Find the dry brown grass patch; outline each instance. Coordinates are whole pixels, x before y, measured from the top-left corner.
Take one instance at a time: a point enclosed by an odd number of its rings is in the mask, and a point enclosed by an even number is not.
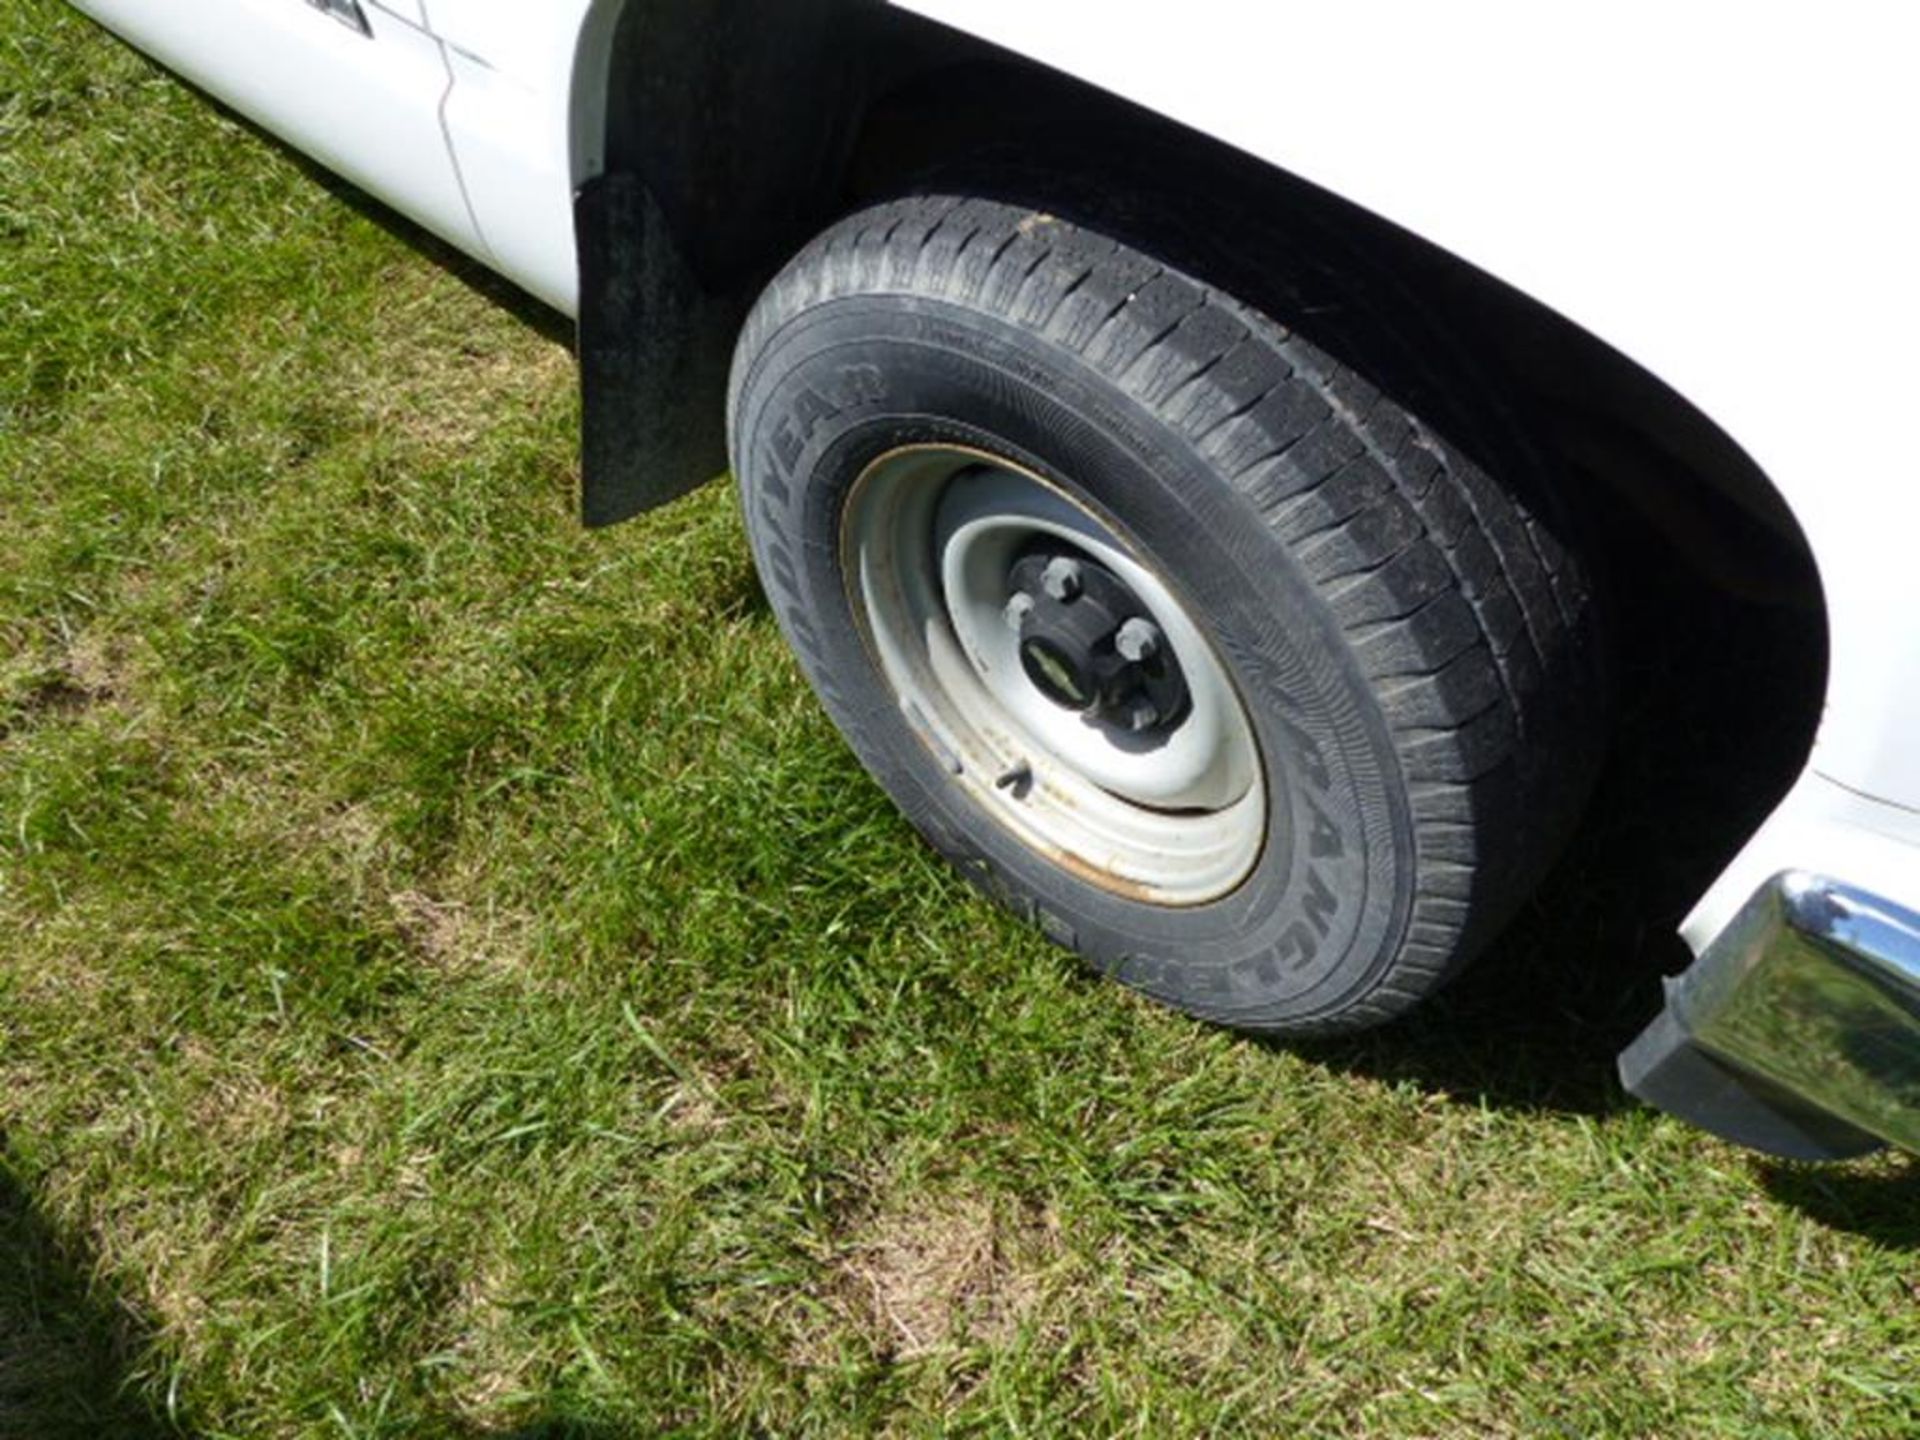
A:
[[[436,899],[418,890],[401,890],[388,897],[398,930],[410,946],[436,966],[455,966],[461,964],[471,953],[468,907],[462,902]]]
[[[935,1354],[965,1340],[994,1347],[1009,1343],[1039,1307],[1046,1268],[1058,1252],[1057,1234],[1047,1220],[1022,1214],[980,1195],[923,1196],[918,1203],[876,1214],[854,1230],[832,1259],[834,1308],[862,1330],[874,1349],[900,1360]]]
[[[448,1318],[453,1350],[460,1362],[452,1373],[451,1408],[463,1423],[484,1429],[500,1424],[504,1412],[531,1388],[531,1373],[536,1356],[516,1332],[511,1304],[515,1284],[509,1271],[496,1256],[481,1263],[461,1288]]]
[[[49,651],[48,647],[24,646],[13,661],[0,668],[0,699],[11,693],[18,714],[26,723],[75,718],[119,701],[131,691],[132,673],[127,647],[123,641],[84,633]],[[9,727],[4,714],[0,712],[0,739]]]

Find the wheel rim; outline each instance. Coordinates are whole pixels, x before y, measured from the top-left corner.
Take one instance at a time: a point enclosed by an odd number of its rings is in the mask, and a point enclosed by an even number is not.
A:
[[[863,637],[908,725],[940,764],[998,824],[1084,880],[1133,899],[1166,906],[1198,905],[1232,892],[1254,868],[1264,843],[1269,809],[1258,749],[1243,702],[1210,642],[1166,581],[1098,518],[1030,470],[964,446],[912,446],[890,451],[865,468],[850,492],[841,525],[843,571]]]

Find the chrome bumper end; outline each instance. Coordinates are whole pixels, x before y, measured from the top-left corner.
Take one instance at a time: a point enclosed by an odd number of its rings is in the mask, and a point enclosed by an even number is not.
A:
[[[1861,890],[1818,876],[1789,870],[1766,882],[1690,968],[1667,983],[1667,1007],[1619,1057],[1620,1076],[1631,1094],[1738,1143],[1794,1159],[1838,1159],[1866,1153],[1886,1142],[1920,1152],[1920,915]]]

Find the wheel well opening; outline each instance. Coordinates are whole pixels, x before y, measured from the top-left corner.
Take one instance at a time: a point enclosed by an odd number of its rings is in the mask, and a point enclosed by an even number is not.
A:
[[[1796,778],[1810,749],[1825,690],[1827,637],[1820,581],[1808,545],[1778,491],[1732,438],[1669,386],[1562,316],[1415,235],[1267,163],[1087,84],[898,9],[851,0],[796,0],[770,30],[762,6],[723,0],[669,53],[623,22],[609,89],[607,163],[648,173],[703,287],[728,299],[723,313],[736,314],[809,236],[858,207],[905,193],[981,193],[1087,224],[1159,256],[1295,329],[1429,418],[1470,452],[1482,436],[1517,435],[1533,458],[1475,455],[1496,476],[1552,490],[1543,509],[1582,527],[1617,619],[1622,714],[1650,735],[1656,770],[1692,753],[1675,735],[1712,735],[1711,772],[1737,767],[1741,783],[1719,790],[1732,822],[1712,849],[1715,869]],[[1377,344],[1366,316],[1413,313],[1438,350],[1415,363]]]

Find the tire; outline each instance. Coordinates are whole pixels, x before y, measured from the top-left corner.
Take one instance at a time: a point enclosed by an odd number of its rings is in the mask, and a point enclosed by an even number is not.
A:
[[[1561,844],[1589,784],[1599,750],[1600,670],[1587,585],[1561,517],[1546,517],[1357,373],[1277,322],[1130,247],[1033,209],[941,195],[894,201],[849,217],[796,256],[760,298],[737,347],[729,401],[730,447],[756,563],[776,614],[810,682],[858,756],[923,835],[977,884],[1106,973],[1190,1014],[1245,1029],[1301,1036],[1357,1029],[1394,1017],[1428,994],[1504,921]],[[1084,620],[1087,592],[1022,589],[998,641],[982,618],[1001,559],[1059,551],[1090,567],[1109,619],[1131,605],[1171,643],[1159,653],[1186,689],[1163,706],[1140,665],[1110,684],[1049,679],[1029,627]],[[1182,790],[1201,765],[1176,766],[1193,726],[1228,736]],[[1002,645],[1056,709],[1097,692],[1105,709],[1036,711]],[[1071,664],[1119,665],[1111,636],[1072,650]]]

